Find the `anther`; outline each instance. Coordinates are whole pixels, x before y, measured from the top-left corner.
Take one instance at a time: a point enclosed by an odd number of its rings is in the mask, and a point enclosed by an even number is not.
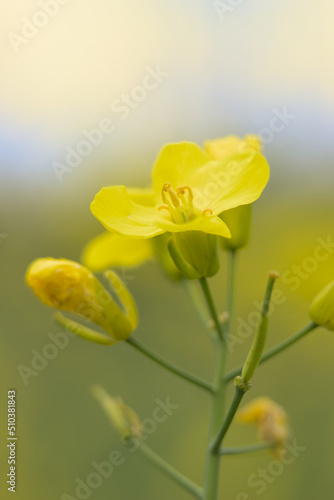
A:
[[[170,214],[170,210],[168,206],[168,205],[162,205],[158,207],[158,210],[167,210]]]
[[[180,206],[180,202],[176,194],[173,189],[169,183],[165,183],[162,190],[162,199],[165,204],[169,205],[171,200],[172,204],[175,208]],[[170,198],[170,202],[166,195],[168,193]]]
[[[202,215],[206,216],[210,216],[213,215],[213,211],[211,209],[207,209],[203,211],[202,214]]]
[[[193,201],[194,196],[193,195],[192,189],[188,186],[181,186],[177,188],[177,194],[180,195],[185,195],[186,192],[188,192],[188,199],[189,203]]]

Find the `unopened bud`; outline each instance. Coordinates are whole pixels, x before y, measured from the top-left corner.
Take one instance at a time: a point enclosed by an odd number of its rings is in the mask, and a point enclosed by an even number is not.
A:
[[[334,280],[324,288],[314,299],[310,307],[309,312],[311,320],[318,325],[322,326],[334,332]]]
[[[98,401],[104,410],[112,424],[119,434],[122,440],[126,440],[132,437],[140,438],[142,434],[142,426],[138,416],[130,407],[126,406],[121,398],[117,397],[113,397],[106,392],[101,386],[97,385],[92,388],[92,394]]]

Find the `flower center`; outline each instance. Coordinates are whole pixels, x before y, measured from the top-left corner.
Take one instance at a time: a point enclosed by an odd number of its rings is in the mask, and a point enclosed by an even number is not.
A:
[[[175,192],[169,183],[165,183],[162,189],[162,200],[164,204],[159,207],[159,210],[166,209],[171,215],[175,223],[185,223],[195,218],[196,214],[193,204],[193,192],[189,186],[184,186],[178,187]]]

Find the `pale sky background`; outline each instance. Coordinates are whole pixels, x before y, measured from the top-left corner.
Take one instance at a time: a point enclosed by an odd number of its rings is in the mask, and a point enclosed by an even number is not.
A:
[[[33,184],[57,182],[52,166],[54,161],[64,161],[66,145],[76,146],[82,138],[82,129],[93,129],[103,118],[115,118],[109,107],[112,102],[138,85],[146,74],[146,67],[158,65],[170,75],[123,122],[116,117],[116,130],[103,141],[75,172],[76,179],[85,177],[89,168],[97,171],[106,160],[110,168],[117,169],[118,158],[125,158],[129,151],[148,154],[152,160],[165,142],[187,140],[202,142],[205,138],[234,133],[258,132],[269,124],[275,110],[286,109],[297,117],[266,146],[267,154],[288,150],[299,168],[308,168],[321,155],[333,156],[334,75],[333,66],[334,31],[332,27],[334,16],[334,3],[324,0],[283,0],[276,2],[265,0],[246,0],[220,18],[215,10],[213,1],[197,0],[160,1],[70,0],[25,44],[20,45],[16,54],[9,39],[9,33],[21,34],[25,18],[31,21],[41,8],[41,3],[34,0],[24,0],[2,5],[0,19],[1,34],[0,53],[1,67],[0,90],[0,166],[9,177],[20,175]]]

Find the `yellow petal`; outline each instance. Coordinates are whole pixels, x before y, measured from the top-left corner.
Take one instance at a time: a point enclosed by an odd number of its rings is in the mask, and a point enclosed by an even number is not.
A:
[[[91,240],[86,246],[83,251],[82,260],[85,266],[94,271],[101,271],[111,267],[133,267],[138,266],[148,260],[153,256],[154,250],[150,240],[143,239],[130,239],[115,233],[104,232]]]
[[[224,211],[242,205],[251,203],[258,199],[267,183],[270,175],[269,167],[265,158],[260,153],[246,152],[231,156],[221,161],[213,161],[208,163],[193,173],[190,183],[195,195],[194,204],[200,210],[211,209],[216,216]]]
[[[127,191],[130,198],[133,202],[143,206],[152,207],[156,205],[157,203],[156,195],[153,189],[151,188],[145,188],[127,187]],[[159,195],[159,199],[160,201],[160,197]]]
[[[155,224],[157,209],[137,204],[133,202],[124,186],[105,187],[96,195],[94,200],[91,205],[91,210],[93,214],[104,226],[108,231],[114,231],[127,236],[131,236],[135,238],[150,238],[161,234],[165,231]]]
[[[261,152],[262,148],[262,144],[260,139],[257,135],[250,134],[242,138],[232,135],[212,140],[208,140],[204,142],[204,148],[206,151],[213,159],[220,160],[240,152],[251,151],[251,150]]]
[[[153,177],[153,188],[157,195],[160,196],[163,185],[169,183],[175,188],[185,185],[189,185],[189,180],[194,172],[209,161],[208,155],[197,145],[193,143],[181,142],[183,143],[172,144],[166,145],[162,150],[153,168],[152,179]]]
[[[220,218],[216,216],[212,216],[208,214],[201,214],[194,219],[188,222],[180,224],[177,224],[171,220],[165,219],[160,218],[158,222],[159,226],[165,230],[171,233],[175,233],[191,231],[200,231],[206,233],[224,237],[229,238],[232,236],[227,226]]]

